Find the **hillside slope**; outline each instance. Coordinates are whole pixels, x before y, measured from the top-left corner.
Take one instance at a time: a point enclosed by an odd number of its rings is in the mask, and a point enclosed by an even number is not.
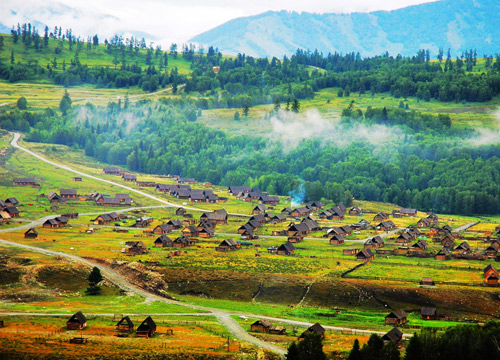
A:
[[[433,55],[437,54],[439,48],[451,48],[453,53],[458,54],[470,48],[478,50],[478,54],[498,52],[500,29],[497,25],[500,19],[500,2],[493,0],[444,0],[404,8],[392,11],[380,11],[368,13],[336,14],[323,14],[301,13],[283,11],[277,12],[270,11],[256,16],[235,19],[195,37],[191,41],[214,46],[224,53],[232,54],[241,53],[262,57],[281,56],[294,53],[297,48],[313,50],[317,49],[324,53],[333,52],[359,52],[364,56],[378,55],[386,51],[392,54],[413,55],[420,49],[429,49]]]

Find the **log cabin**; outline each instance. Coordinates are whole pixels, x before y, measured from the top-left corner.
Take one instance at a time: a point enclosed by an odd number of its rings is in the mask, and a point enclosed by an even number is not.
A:
[[[156,325],[152,318],[149,315],[139,326],[136,331],[136,337],[143,337],[148,338],[154,335],[156,331]]]
[[[219,245],[219,246],[215,248],[216,251],[221,252],[226,252],[236,250],[240,248],[241,248],[241,243],[239,242],[234,241],[234,239],[224,239]]]
[[[36,239],[38,235],[38,232],[33,228],[31,228],[24,233],[24,237],[27,238]]]
[[[13,185],[16,186],[32,186],[36,185],[36,181],[35,178],[14,178],[13,181]]]
[[[68,199],[76,199],[78,195],[77,194],[77,190],[75,189],[62,189],[61,188],[60,193],[61,198]]]
[[[125,316],[119,321],[115,327],[115,330],[125,332],[133,332],[134,328],[134,325],[129,316]]]
[[[398,309],[393,311],[385,317],[385,324],[399,325],[403,324],[407,322],[407,316],[406,312],[402,309]]]
[[[251,331],[254,332],[269,332],[271,325],[272,325],[270,321],[266,319],[261,319],[263,320],[258,320],[251,324]]]
[[[276,251],[277,254],[280,255],[293,255],[295,250],[295,248],[293,244],[289,242],[286,242],[278,247]]]
[[[384,335],[382,336],[382,340],[386,343],[392,341],[397,344],[398,344],[402,341],[403,337],[403,334],[398,328],[394,327],[394,328]]]
[[[163,234],[154,241],[154,246],[158,248],[173,246],[173,242],[169,237],[164,234]]]
[[[306,335],[309,333],[315,333],[321,335],[322,338],[324,338],[325,334],[325,330],[319,323],[315,323],[315,324],[311,326],[300,335],[298,339],[300,340],[304,339],[305,335]]]
[[[374,255],[372,251],[369,249],[364,249],[356,254],[356,260],[361,261],[370,261],[374,259]]]
[[[86,322],[86,318],[81,311],[79,311],[73,315],[66,323],[66,326],[67,330],[80,330],[86,327],[87,323]]]

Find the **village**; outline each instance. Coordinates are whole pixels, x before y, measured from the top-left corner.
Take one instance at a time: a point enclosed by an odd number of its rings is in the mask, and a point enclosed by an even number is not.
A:
[[[251,258],[255,268],[275,262],[282,257],[288,263],[324,259],[345,279],[366,279],[366,275],[357,275],[385,262],[424,261],[433,269],[436,264],[457,261],[474,264],[474,277],[456,283],[491,290],[499,285],[499,274],[493,263],[498,260],[500,224],[484,224],[466,219],[454,220],[431,213],[423,213],[415,209],[397,208],[380,210],[370,204],[367,210],[360,204],[348,207],[340,203],[328,206],[321,202],[303,203],[291,208],[289,198],[278,197],[247,186],[230,186],[224,189],[205,183],[198,183],[195,179],[171,176],[153,181],[150,177],[140,181],[137,175],[124,172],[117,168],[104,168],[101,173],[135,188],[163,198],[172,204],[162,209],[150,209],[138,206],[135,194],[124,191],[109,194],[96,188],[92,191],[82,192],[78,185],[86,182],[84,177],[67,178],[71,188],[52,189],[46,193],[38,193],[35,199],[18,200],[15,189],[27,187],[41,191],[44,182],[34,178],[15,178],[8,198],[0,202],[1,226],[12,227],[12,240],[31,245],[46,243],[52,239],[50,246],[56,249],[64,242],[75,251],[80,247],[86,248],[82,256],[97,256],[112,261],[143,263],[150,271],[172,268],[201,266],[213,257],[221,264],[240,258],[245,262]],[[460,321],[456,314],[437,307],[425,306],[411,310],[420,320],[408,320],[407,308],[394,308],[382,317],[378,329],[389,326],[389,331],[382,331],[384,341],[393,341],[403,346],[405,337],[403,332],[427,322],[434,323]],[[333,320],[328,320],[325,325],[317,322],[298,334],[282,324],[274,325],[265,316],[250,323],[239,319],[254,336],[278,336],[300,339],[309,331],[325,335]],[[155,337],[156,325],[152,313],[136,328],[129,316],[123,316],[115,326],[115,331],[138,337]],[[16,229],[16,224],[36,201],[43,204],[49,212],[55,213],[62,208],[70,212],[50,216],[37,226],[20,231]],[[441,277],[433,278],[423,271],[406,280],[425,290],[453,284]],[[89,325],[85,316],[86,309],[82,309],[73,315],[66,325],[67,330],[83,330]],[[80,334],[67,340],[73,344],[87,343],[88,338]],[[184,290],[178,293],[197,294],[198,290]],[[245,209],[245,213],[233,212],[236,207]],[[9,326],[7,319],[1,318],[5,327]],[[176,336],[167,329],[165,335]]]

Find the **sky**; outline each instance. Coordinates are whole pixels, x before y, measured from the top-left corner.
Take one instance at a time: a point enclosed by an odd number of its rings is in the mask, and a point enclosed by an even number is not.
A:
[[[52,28],[56,25],[73,29],[73,34],[86,36],[98,33],[102,39],[111,37],[117,32],[129,37],[133,32],[166,48],[172,43],[186,43],[193,37],[235,18],[254,15],[271,10],[283,10],[300,12],[331,13],[365,12],[379,10],[390,10],[432,1],[433,0],[281,0],[151,0],[1,0],[0,4],[0,22],[9,27],[14,24],[38,20]]]

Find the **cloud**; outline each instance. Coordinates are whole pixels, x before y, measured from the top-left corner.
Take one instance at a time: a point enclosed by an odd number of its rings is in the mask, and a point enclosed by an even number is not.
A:
[[[361,142],[368,143],[376,147],[382,147],[388,145],[393,145],[401,140],[403,133],[398,127],[389,127],[377,124],[365,124],[355,123],[348,125],[340,123],[340,119],[324,119],[317,110],[313,109],[307,111],[303,114],[296,114],[292,112],[288,112],[280,111],[279,116],[273,116],[270,120],[272,131],[271,138],[278,140],[282,144],[285,151],[293,150],[301,141],[308,139],[319,139],[326,144],[335,144],[336,146],[343,147],[347,146],[354,142]]]
[[[493,114],[497,125],[492,128],[487,129],[485,128],[480,128],[476,129],[476,135],[466,141],[470,145],[477,146],[499,144],[500,142],[500,109],[497,109]]]

